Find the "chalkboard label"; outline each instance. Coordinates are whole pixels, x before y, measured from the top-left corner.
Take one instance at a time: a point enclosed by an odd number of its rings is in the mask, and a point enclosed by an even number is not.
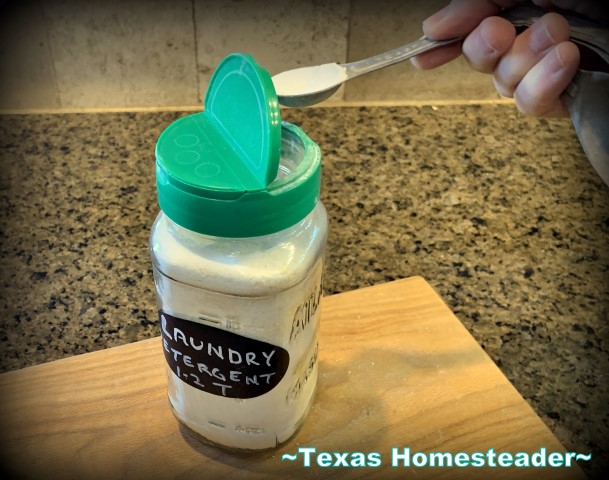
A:
[[[159,310],[164,354],[169,367],[182,381],[196,388],[218,396],[246,399],[260,396],[272,390],[279,383],[286,373],[289,362],[289,353],[283,348],[210,326],[179,318]]]

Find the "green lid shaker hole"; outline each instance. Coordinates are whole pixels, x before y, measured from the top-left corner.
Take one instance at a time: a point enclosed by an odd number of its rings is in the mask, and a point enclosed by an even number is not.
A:
[[[176,162],[183,165],[188,165],[193,164],[199,161],[201,155],[197,152],[192,150],[185,150],[176,154],[175,159]]]
[[[184,134],[174,139],[175,144],[179,147],[186,147],[184,148],[192,147],[198,144],[199,142],[199,137],[195,135],[191,134]]]
[[[202,163],[194,169],[197,176],[203,179],[213,177],[219,174],[221,170],[221,168],[218,164],[214,163]]]
[[[297,170],[299,165],[305,157],[305,147],[302,141],[298,137],[288,130],[287,129],[282,131],[281,153],[281,157],[276,179],[275,182],[279,181]]]

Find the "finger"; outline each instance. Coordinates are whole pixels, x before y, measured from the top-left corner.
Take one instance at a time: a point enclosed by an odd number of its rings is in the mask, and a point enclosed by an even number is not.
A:
[[[494,70],[501,56],[505,54],[511,47],[516,37],[516,32],[515,28],[508,20],[498,17],[488,17],[467,37],[463,44],[463,54],[467,62],[474,70],[485,73],[492,73]]]
[[[568,22],[562,16],[555,13],[547,13],[516,38],[508,52],[498,62],[494,72],[495,86],[501,95],[509,97],[513,96],[514,91],[520,82],[531,68],[539,62],[551,48],[560,43],[568,40],[570,36],[570,30]]]
[[[519,110],[524,114],[538,116],[563,116],[568,114],[567,110],[560,97],[575,74],[579,64],[580,56],[577,46],[571,42],[565,41],[550,49],[542,59],[534,66],[529,71],[518,85],[514,93],[514,100]]]
[[[516,4],[518,0],[452,0],[448,5],[423,21],[423,32],[428,38],[437,39],[447,39],[467,35],[485,18],[496,14],[503,8]],[[410,61],[414,66],[421,69],[430,69],[447,63],[458,57],[461,53],[461,48],[454,45],[438,48],[415,57]]]

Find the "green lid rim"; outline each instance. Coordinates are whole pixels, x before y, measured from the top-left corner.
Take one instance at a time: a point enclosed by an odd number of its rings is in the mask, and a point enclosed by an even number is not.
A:
[[[282,121],[281,128],[282,138],[298,142],[303,148],[303,158],[298,168],[284,177],[276,179],[264,189],[244,192],[237,198],[210,198],[202,188],[197,195],[194,190],[185,191],[179,181],[175,181],[161,163],[157,160],[157,186],[159,206],[170,219],[179,225],[194,232],[214,236],[232,238],[254,237],[272,234],[295,225],[303,219],[312,211],[319,199],[321,183],[321,150],[299,127]]]

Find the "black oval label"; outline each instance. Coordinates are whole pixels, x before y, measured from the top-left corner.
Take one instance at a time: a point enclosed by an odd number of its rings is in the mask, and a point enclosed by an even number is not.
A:
[[[173,372],[184,382],[196,388],[218,396],[247,399],[262,395],[272,390],[283,379],[289,364],[289,353],[283,348],[210,326],[187,320],[159,311],[164,354],[167,362]]]

